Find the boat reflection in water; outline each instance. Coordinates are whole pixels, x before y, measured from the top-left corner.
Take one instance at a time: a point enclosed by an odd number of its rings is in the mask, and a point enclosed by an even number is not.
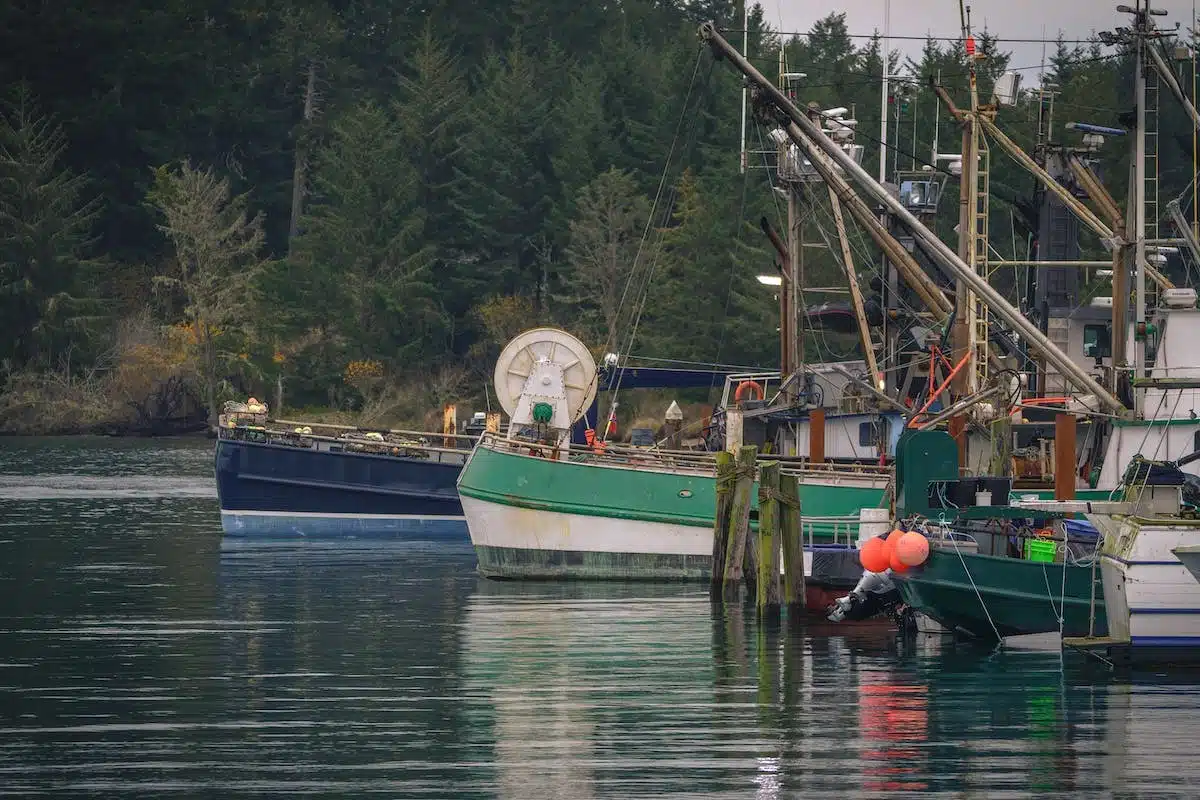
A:
[[[902,640],[886,629],[760,622],[753,607],[711,605],[705,591],[686,584],[502,583],[474,576],[470,547],[448,560],[444,546],[233,548],[223,544],[214,605],[224,633],[203,643],[190,663],[171,667],[197,670],[205,721],[227,725],[192,745],[204,759],[229,758],[228,786],[259,786],[267,769],[275,787],[430,797],[584,798],[597,797],[877,797],[930,792],[984,797],[1094,794],[1097,786],[1128,795],[1188,791],[1200,774],[1189,755],[1200,732],[1200,700],[1192,687],[1164,683],[1158,676],[1119,686],[1104,669],[1077,666],[1057,652],[1025,652],[937,639]]]

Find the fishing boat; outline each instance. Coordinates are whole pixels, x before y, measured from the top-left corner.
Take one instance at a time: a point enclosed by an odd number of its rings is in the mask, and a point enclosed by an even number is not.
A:
[[[436,434],[396,430],[378,431],[305,423],[278,424],[267,419],[265,406],[243,412],[239,403],[221,416],[215,455],[215,471],[223,532],[230,537],[297,538],[376,537],[466,541],[468,532],[454,485],[476,437],[454,433]]]
[[[765,117],[784,120],[770,137],[777,144],[780,186],[789,199],[789,216],[813,183],[827,183],[836,224],[842,203],[902,269],[904,280],[925,299],[932,324],[923,339],[935,338],[953,305],[899,242],[851,192],[843,175],[851,175],[898,218],[942,266],[996,310],[996,321],[974,314],[970,357],[954,365],[933,353],[925,376],[930,387],[918,409],[906,404],[912,394],[883,392],[869,324],[848,259],[843,257],[867,364],[858,376],[837,370],[847,379],[840,395],[812,391],[816,365],[803,365],[789,310],[797,307],[797,260],[805,245],[799,225],[790,225],[787,245],[774,241],[784,267],[780,281],[782,365],[777,391],[754,392],[761,405],[745,404],[739,383],[724,416],[725,447],[753,441],[801,472],[802,507],[814,544],[821,544],[819,524],[854,525],[861,508],[882,505],[892,444],[902,425],[884,435],[891,419],[930,426],[975,409],[980,420],[1008,417],[1008,404],[998,401],[1014,388],[990,375],[988,346],[998,319],[1023,340],[1043,354],[1046,374],[1058,375],[1090,397],[1094,409],[1123,409],[1122,403],[1089,372],[1094,363],[1067,355],[924,226],[917,215],[931,212],[926,200],[914,211],[863,172],[851,125],[844,120],[813,121],[706,25],[700,34],[752,81]],[[508,396],[514,418],[508,435],[483,438],[459,478],[459,490],[483,573],[506,577],[701,577],[709,550],[712,468],[663,451],[634,455],[573,451],[558,440],[559,424],[536,427],[525,395],[536,397],[535,370],[551,385],[595,386],[589,371],[568,379],[568,372],[586,362],[576,341],[557,354],[554,335],[541,342],[531,339],[513,341],[496,367],[497,394]],[[832,416],[845,434],[849,425],[860,426],[876,463],[864,465],[861,452],[851,452],[846,463],[831,463],[826,450],[826,430]],[[967,362],[972,364],[969,396],[945,409],[937,407],[938,397]],[[545,414],[569,420],[579,420],[592,397],[568,401],[566,397],[548,398]],[[864,420],[838,419],[835,413],[850,399],[863,404]],[[846,251],[844,225],[837,224],[839,245],[828,249]],[[542,437],[531,443],[520,429],[538,430]],[[1029,490],[1041,497],[1051,490],[1044,486]],[[1074,461],[1079,451],[1073,443],[1066,457]],[[917,197],[911,186],[899,196]],[[1042,435],[1042,448],[1055,437]],[[901,384],[920,387],[911,377]]]

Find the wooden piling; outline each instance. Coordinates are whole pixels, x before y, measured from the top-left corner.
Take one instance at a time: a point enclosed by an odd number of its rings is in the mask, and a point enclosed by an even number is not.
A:
[[[730,514],[736,475],[735,459],[731,453],[724,451],[715,453],[716,465],[716,505],[713,530],[712,561],[712,572],[710,582],[710,596],[714,599],[720,598],[724,577],[730,527]]]
[[[724,593],[726,597],[736,597],[738,590],[738,585],[744,578],[743,568],[753,494],[754,473],[757,456],[757,447],[750,445],[739,448],[736,469],[736,480],[730,514],[728,544],[724,569]]]
[[[780,547],[779,528],[780,516],[780,464],[776,461],[762,463],[760,468],[758,548],[758,577],[756,585],[757,608],[761,611],[779,610],[781,599],[779,551]]]
[[[779,479],[780,489],[780,499],[779,504],[780,522],[779,529],[782,540],[784,577],[783,598],[787,605],[797,611],[804,611],[806,600],[802,523],[798,484],[799,478],[795,475],[782,474]]]

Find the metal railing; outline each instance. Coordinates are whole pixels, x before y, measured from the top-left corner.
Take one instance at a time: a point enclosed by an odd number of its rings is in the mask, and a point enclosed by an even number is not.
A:
[[[399,440],[355,438],[298,432],[294,430],[274,429],[263,426],[239,424],[232,427],[223,426],[218,429],[220,439],[256,444],[265,444],[293,449],[348,453],[388,457],[424,458],[441,463],[464,463],[470,452],[469,448],[441,446],[430,442],[448,438],[463,439],[473,444],[479,437],[394,430],[388,431],[386,435],[420,437]],[[324,428],[365,433],[372,432],[350,426],[318,425],[287,422],[291,425],[312,428]],[[281,425],[281,420],[268,420]]]
[[[660,448],[641,448],[606,443],[603,448],[571,444],[566,449],[568,460],[579,463],[652,469],[683,470],[715,476],[716,464],[715,453],[706,451],[671,450]],[[867,477],[882,480],[890,478],[892,470],[891,466],[846,464],[830,462],[812,463],[806,457],[771,454],[760,454],[759,461],[779,461],[783,473],[809,477]],[[508,451],[530,456],[555,459],[559,458],[561,450],[553,445],[518,439],[508,439],[500,433],[483,433],[478,446],[500,451]]]

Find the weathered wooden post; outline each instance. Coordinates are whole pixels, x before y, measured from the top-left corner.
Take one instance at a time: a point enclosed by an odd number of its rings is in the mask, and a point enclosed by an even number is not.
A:
[[[726,597],[736,597],[739,583],[744,579],[743,564],[746,550],[753,493],[754,473],[757,456],[757,446],[750,445],[739,448],[735,474],[736,478],[730,515],[728,543],[724,573],[724,592]]]
[[[780,539],[778,535],[780,528],[780,464],[776,460],[761,464],[759,484],[758,576],[756,597],[759,611],[778,610],[781,602],[781,594],[779,562]]]
[[[779,527],[783,541],[784,575],[784,601],[794,610],[803,611],[806,600],[803,541],[801,509],[798,487],[799,476],[788,474],[780,475],[780,513],[781,523]]]
[[[736,477],[736,468],[734,456],[728,452],[722,451],[716,453],[716,505],[713,530],[712,561],[712,571],[710,581],[710,597],[715,600],[721,597],[721,589],[724,578],[728,541],[730,534],[730,514]]]

